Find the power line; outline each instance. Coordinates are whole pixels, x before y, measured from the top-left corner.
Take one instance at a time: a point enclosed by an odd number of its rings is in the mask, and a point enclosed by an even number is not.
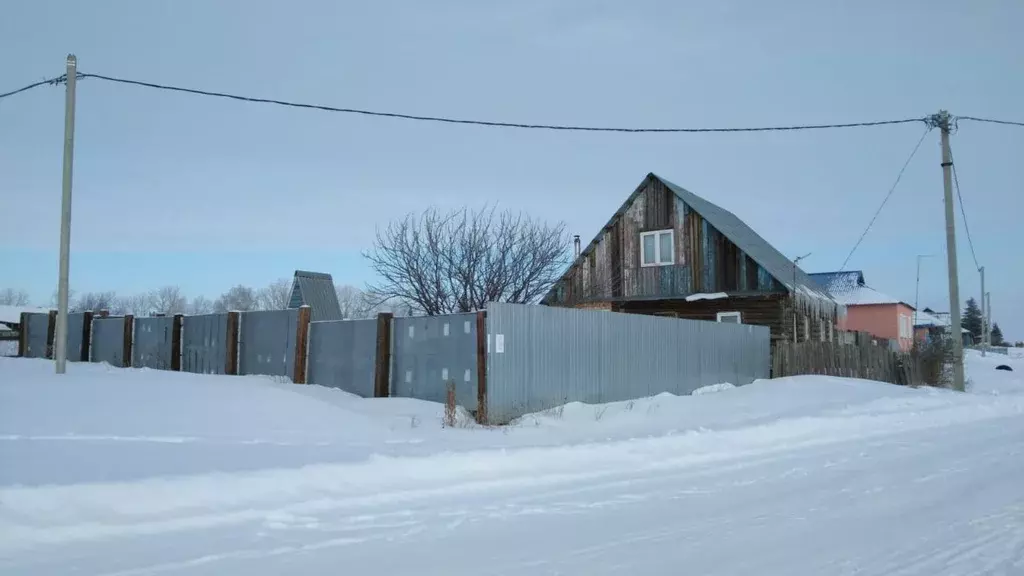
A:
[[[969,244],[974,262],[977,270],[981,268],[977,258],[972,238],[970,232],[963,202],[960,190],[956,168],[956,165],[951,146],[949,150],[952,170],[956,192],[964,224],[966,234]]]
[[[66,75],[63,75],[56,77],[37,82],[12,91],[0,94],[0,99],[15,95],[44,85],[57,85],[64,82],[66,79]]]
[[[1022,122],[984,118],[969,116],[958,116],[956,120],[962,120],[997,124],[1024,127],[1024,122]]]
[[[496,127],[566,131],[635,133],[703,133],[787,131],[842,128],[865,127],[924,122],[925,118],[913,118],[866,122],[829,124],[730,128],[647,128],[605,127],[507,122],[464,119],[435,116],[426,116],[303,103],[225,93],[166,85],[88,73],[80,73],[78,78],[94,78],[111,82],[133,85],[157,89],[257,103],[271,104],[290,107],[371,116],[444,123]]]
[[[916,154],[925,138],[931,130],[931,126],[928,126],[915,146],[899,172],[894,182],[870,221],[851,250],[841,266],[840,271],[845,270],[847,264],[869,231],[895,190],[905,171]]]

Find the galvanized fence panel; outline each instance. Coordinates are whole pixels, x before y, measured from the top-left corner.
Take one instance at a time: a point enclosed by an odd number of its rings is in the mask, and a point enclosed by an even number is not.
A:
[[[543,410],[570,402],[602,403],[640,398],[664,392],[687,394],[700,387],[724,382],[741,385],[769,376],[770,362],[769,328],[763,326],[741,325],[628,314],[511,304],[489,304],[487,311],[488,350],[487,413],[490,422],[506,422],[524,414]]]
[[[92,362],[106,362],[112,366],[119,367],[125,366],[124,359],[124,317],[109,317],[107,318],[94,318],[91,333],[92,342],[90,348]]]
[[[225,374],[227,358],[227,333],[228,313],[188,316],[183,317],[181,348],[182,352],[181,371],[206,374]]]
[[[456,403],[471,411],[477,410],[477,391],[476,314],[470,313],[428,317],[394,318],[392,326],[392,353],[391,396],[408,397],[444,403],[446,399],[447,382],[454,382],[456,392]]]
[[[78,362],[82,360],[82,356],[83,346],[88,346],[89,342],[83,342],[83,334],[85,319],[85,313],[70,313],[67,318],[66,359],[70,362]]]
[[[32,358],[45,358],[48,356],[47,351],[47,347],[49,323],[49,314],[45,313],[28,313],[27,330],[27,349],[24,354],[25,357]]]
[[[308,349],[308,383],[338,388],[363,397],[374,397],[374,391],[377,327],[377,319],[311,322]]]
[[[173,349],[173,317],[149,317],[147,318],[136,318],[133,330],[132,367],[168,370],[172,367],[171,357]]]
[[[253,311],[241,313],[239,340],[239,374],[284,376],[290,379],[294,374],[296,335],[299,309],[287,309],[285,310]]]

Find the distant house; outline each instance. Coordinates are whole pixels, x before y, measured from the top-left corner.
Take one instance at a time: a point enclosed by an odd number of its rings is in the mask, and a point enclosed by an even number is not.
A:
[[[594,309],[714,321],[769,325],[773,339],[830,340],[840,307],[798,267],[732,213],[654,174],[649,173],[587,246],[578,252],[575,260],[542,300],[543,305]]]
[[[929,342],[948,333],[951,321],[949,312],[936,312],[927,307],[915,314],[914,325],[915,340],[918,342]],[[965,328],[961,328],[961,339],[964,346],[969,346],[973,344],[973,338],[969,330]]]
[[[846,307],[846,317],[839,322],[840,329],[851,331],[868,332],[877,338],[895,341],[900,350],[907,351],[913,347],[914,337],[914,307],[903,301],[880,292],[866,285],[863,273],[859,271],[843,271],[839,272],[811,273],[810,277],[839,303]]]
[[[326,273],[296,270],[294,274],[291,295],[288,308],[293,309],[306,305],[310,307],[310,321],[327,321],[344,319],[340,307],[332,276]]]

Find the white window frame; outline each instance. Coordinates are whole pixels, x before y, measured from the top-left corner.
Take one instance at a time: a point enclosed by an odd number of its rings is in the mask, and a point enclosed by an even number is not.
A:
[[[668,266],[675,264],[675,256],[674,251],[675,247],[674,240],[674,229],[666,229],[640,233],[640,261],[642,267]],[[646,262],[644,256],[644,239],[649,236],[654,236],[654,260],[651,264]],[[662,260],[661,255],[661,246],[660,237],[665,234],[669,235],[671,248],[669,257],[667,262]]]
[[[737,324],[742,324],[742,316],[741,312],[737,311],[727,311],[725,312],[718,312],[716,316],[716,321],[720,323],[722,322],[723,318],[730,318],[734,317],[738,320]]]

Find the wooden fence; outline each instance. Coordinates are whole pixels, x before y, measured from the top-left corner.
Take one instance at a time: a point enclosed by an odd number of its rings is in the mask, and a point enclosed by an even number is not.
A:
[[[902,385],[921,385],[926,383],[920,353],[916,350],[907,353],[890,351],[885,346],[867,345],[855,345],[827,342],[779,342],[775,344],[772,362],[772,377],[804,375],[822,375],[868,379]]]

